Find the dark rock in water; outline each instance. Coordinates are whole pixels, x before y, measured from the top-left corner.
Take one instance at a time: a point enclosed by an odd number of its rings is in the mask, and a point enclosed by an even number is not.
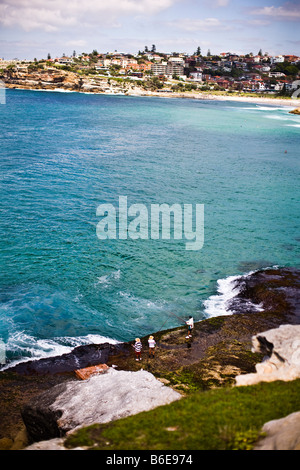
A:
[[[126,346],[122,343],[114,345],[107,343],[101,344],[94,344],[79,346],[75,348],[69,353],[57,356],[21,363],[9,369],[10,371],[25,375],[39,374],[37,375],[64,373],[91,366],[106,363],[111,355],[115,355],[126,352]]]
[[[300,323],[300,271],[293,268],[271,268],[252,273],[252,274],[240,277],[236,282],[236,287],[239,293],[229,302],[229,310],[235,313],[249,313],[261,310],[265,312],[271,312],[278,315],[284,315],[289,314],[293,323]]]

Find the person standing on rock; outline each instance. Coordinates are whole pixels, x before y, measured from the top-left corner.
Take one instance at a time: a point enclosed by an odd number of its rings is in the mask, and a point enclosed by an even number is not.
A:
[[[156,344],[155,340],[153,336],[149,336],[148,342],[149,348],[149,355],[150,359],[152,356],[154,359],[155,353],[155,348]]]
[[[188,327],[188,333],[186,337],[187,338],[191,338],[192,336],[192,331],[194,327],[194,321],[192,316],[189,316],[189,320],[185,322]]]
[[[139,337],[135,339],[135,345],[134,343],[133,347],[135,351],[136,357],[136,361],[142,360],[141,359],[142,344]]]

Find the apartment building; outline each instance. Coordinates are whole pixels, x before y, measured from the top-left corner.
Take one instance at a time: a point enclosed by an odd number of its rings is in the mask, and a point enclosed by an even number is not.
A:
[[[163,62],[151,64],[151,70],[153,74],[159,76],[159,75],[163,75],[172,77],[173,75],[182,76],[184,73],[184,69],[183,62],[181,59],[180,61],[168,60],[168,62],[163,61]]]

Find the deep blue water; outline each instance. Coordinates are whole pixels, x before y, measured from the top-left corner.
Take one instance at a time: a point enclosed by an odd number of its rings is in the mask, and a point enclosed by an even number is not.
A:
[[[290,108],[243,103],[177,99],[152,98],[15,90],[6,90],[6,105],[0,105],[1,123],[1,215],[0,339],[5,343],[8,361],[21,357],[37,357],[67,350],[70,346],[103,339],[127,340],[178,324],[179,320],[171,312],[184,319],[192,314],[197,321],[211,314],[221,314],[216,303],[210,310],[204,302],[217,293],[217,280],[240,275],[261,267],[280,266],[299,266],[299,167],[300,117],[289,114]],[[117,208],[119,196],[127,196],[128,205],[143,204],[148,208],[153,204],[204,204],[204,245],[200,251],[187,251],[184,240],[111,240],[99,240],[96,233],[98,205],[109,202]]]

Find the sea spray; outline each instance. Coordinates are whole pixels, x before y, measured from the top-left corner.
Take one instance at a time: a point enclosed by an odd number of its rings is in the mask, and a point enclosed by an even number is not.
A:
[[[207,317],[210,317],[233,314],[237,311],[235,301],[242,288],[244,279],[252,275],[255,271],[252,271],[244,275],[232,276],[217,280],[217,294],[211,296],[203,302],[204,312]],[[261,305],[256,305],[248,300],[242,300],[244,313],[249,310],[254,311],[261,311],[263,310]]]

